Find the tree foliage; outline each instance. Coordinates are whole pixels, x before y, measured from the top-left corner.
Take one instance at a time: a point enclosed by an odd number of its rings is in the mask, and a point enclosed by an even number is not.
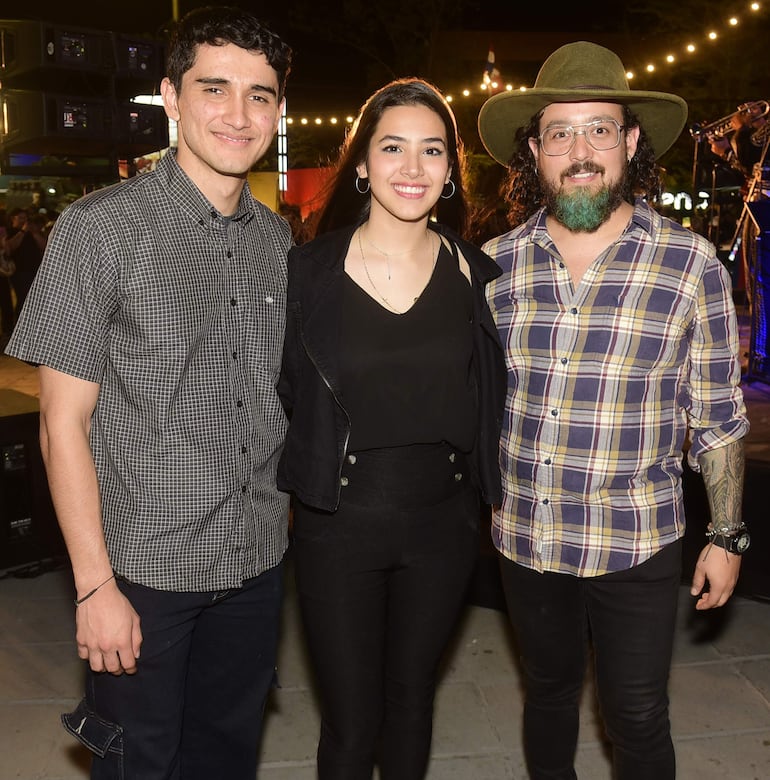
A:
[[[289,21],[295,29],[328,41],[331,46],[341,46],[358,55],[354,65],[363,69],[368,92],[399,76],[412,75],[430,79],[434,77],[436,64],[433,60],[434,38],[440,30],[450,28],[459,22],[465,4],[460,0],[390,0],[387,4],[368,0],[334,0],[324,3],[324,14],[320,24],[316,1],[300,0],[292,4]]]

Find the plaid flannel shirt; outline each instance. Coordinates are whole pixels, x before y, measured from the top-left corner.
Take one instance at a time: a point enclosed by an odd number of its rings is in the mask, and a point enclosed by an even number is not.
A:
[[[576,289],[547,231],[543,210],[514,230],[486,243],[483,248],[505,271],[489,285],[487,294],[506,354],[509,382],[500,453],[504,498],[493,518],[493,539],[501,553],[525,567],[589,577],[629,568],[644,561],[685,533],[681,480],[684,450],[689,436],[688,462],[697,471],[700,454],[740,439],[749,429],[740,385],[739,337],[729,278],[712,245],[698,235],[665,218],[640,200],[624,233],[588,269]]]

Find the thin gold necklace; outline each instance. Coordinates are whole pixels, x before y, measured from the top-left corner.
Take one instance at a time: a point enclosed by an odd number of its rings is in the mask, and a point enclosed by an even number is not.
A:
[[[388,281],[391,281],[391,273],[390,258],[406,255],[413,251],[412,249],[405,250],[400,252],[387,252],[381,248],[371,240],[368,235],[364,238],[369,245],[386,258],[387,274]],[[429,241],[430,243],[430,237],[428,237]]]
[[[359,249],[367,278],[372,288],[377,295],[386,305],[392,311],[400,315],[405,313],[408,309],[403,311],[396,308],[380,291],[375,284],[369,271],[363,248],[361,235],[362,231],[359,227],[357,234]],[[428,281],[432,275],[437,261],[438,252],[434,253],[432,262],[430,275]],[[429,250],[433,253],[433,246],[432,235],[428,234],[429,246]],[[419,295],[413,299],[413,304],[418,300]],[[421,289],[424,291],[424,287]]]

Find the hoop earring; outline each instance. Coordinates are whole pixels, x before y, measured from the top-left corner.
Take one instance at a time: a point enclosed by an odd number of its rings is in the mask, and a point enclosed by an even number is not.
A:
[[[355,187],[356,191],[360,194],[367,194],[370,190],[370,184],[368,178],[364,179],[365,185],[365,189],[360,189],[360,185],[361,179],[357,174],[355,182]]]
[[[447,183],[452,186],[451,192],[447,195],[443,194],[443,189],[440,197],[443,199],[451,199],[456,192],[456,186],[453,180],[450,179]]]

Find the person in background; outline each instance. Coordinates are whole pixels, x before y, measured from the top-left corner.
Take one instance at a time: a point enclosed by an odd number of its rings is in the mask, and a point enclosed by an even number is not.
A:
[[[5,242],[6,257],[13,263],[14,270],[9,277],[15,296],[14,322],[17,321],[36,274],[41,264],[45,247],[45,241],[37,222],[30,218],[29,213],[27,209],[16,207],[9,212],[10,223]]]
[[[291,419],[278,474],[279,487],[293,494],[296,581],[307,640],[320,691],[322,722],[317,761],[320,780],[369,780],[377,763],[381,780],[417,780],[424,777],[430,753],[434,693],[439,662],[462,607],[477,555],[481,498],[491,504],[500,498],[497,450],[506,380],[502,352],[484,297],[484,286],[500,271],[490,259],[461,237],[467,217],[462,148],[450,106],[434,87],[421,79],[402,79],[380,88],[364,105],[343,146],[317,221],[314,239],[290,251],[287,327],[280,394]]]
[[[675,758],[670,732],[667,688],[680,583],[685,522],[681,480],[684,447],[690,467],[702,473],[712,517],[690,590],[698,610],[722,606],[732,594],[749,537],[741,515],[745,436],[749,427],[741,389],[738,331],[728,275],[710,242],[653,210],[662,185],[657,161],[678,138],[687,118],[686,102],[674,94],[629,90],[625,68],[615,52],[583,40],[558,48],[542,65],[533,90],[497,94],[484,104],[478,117],[480,135],[491,156],[510,169],[509,194],[513,229],[483,245],[504,271],[488,287],[488,299],[506,354],[509,379],[500,456],[504,498],[493,514],[493,541],[500,554],[502,580],[525,679],[524,740],[529,776],[536,780],[573,780],[580,700],[590,637],[600,706],[618,780],[674,780]]]
[[[58,216],[41,267],[6,352],[39,366],[41,442],[51,492],[74,572],[78,656],[89,662],[85,697],[75,711],[62,716],[66,729],[94,752],[91,778],[118,780],[198,779],[255,780],[264,703],[274,679],[282,586],[282,558],[288,544],[288,499],[275,487],[275,473],[287,423],[277,393],[285,317],[286,259],[292,236],[286,222],[252,197],[246,182],[248,172],[270,147],[278,126],[291,59],[291,48],[247,11],[225,6],[195,9],[176,24],[168,50],[167,74],[160,88],[167,115],[178,124],[178,148],[168,150],[154,171],[83,197]]]
[[[4,348],[10,338],[15,321],[13,301],[10,282],[10,278],[15,270],[15,266],[6,253],[7,221],[4,207],[0,212],[0,348]]]

